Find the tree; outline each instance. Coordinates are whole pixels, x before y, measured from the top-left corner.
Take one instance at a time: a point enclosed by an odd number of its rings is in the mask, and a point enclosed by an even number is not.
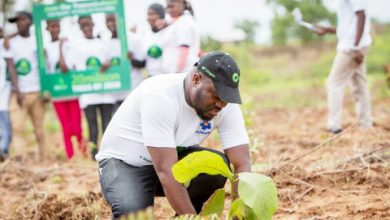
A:
[[[330,12],[323,4],[321,0],[267,0],[267,3],[273,7],[275,11],[275,17],[272,23],[272,39],[274,44],[286,44],[290,40],[295,38],[300,40],[303,44],[304,43],[315,41],[322,39],[312,32],[307,29],[296,24],[292,15],[292,11],[297,8],[301,11],[303,16],[303,20],[312,23],[317,23],[323,21],[327,21],[332,24],[335,24],[335,17],[334,13]]]
[[[246,35],[246,42],[250,43],[254,43],[254,40],[256,32],[256,28],[260,27],[259,26],[259,23],[256,21],[244,19],[238,22],[236,22],[234,26],[239,29],[243,30]]]

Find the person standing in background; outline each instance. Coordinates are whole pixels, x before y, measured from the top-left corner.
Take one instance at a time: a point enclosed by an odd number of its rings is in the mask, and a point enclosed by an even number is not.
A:
[[[338,133],[342,131],[341,123],[344,91],[345,87],[351,84],[356,104],[356,110],[361,128],[371,128],[372,126],[370,95],[367,83],[365,58],[372,41],[370,34],[369,20],[366,14],[367,3],[366,0],[338,0],[337,16],[338,22],[337,28],[333,27],[327,27],[317,26],[317,33],[321,35],[328,33],[337,34],[338,41],[337,48],[337,54],[334,60],[333,65],[328,80],[327,88],[328,100],[328,121],[327,126],[329,131],[333,133]]]
[[[46,144],[44,132],[44,117],[45,113],[44,102],[41,98],[40,93],[40,80],[38,71],[37,52],[35,37],[30,34],[30,27],[32,23],[32,16],[29,12],[24,11],[16,13],[18,14],[14,17],[7,20],[12,23],[16,22],[18,34],[9,40],[9,49],[4,51],[4,55],[9,72],[12,85],[12,90],[13,94],[11,98],[11,104],[10,111],[14,137],[13,139],[12,146],[17,147],[23,147],[27,145],[23,140],[22,135],[25,123],[25,115],[28,114],[31,118],[35,134],[39,147],[39,156],[38,161],[43,161],[45,158]]]
[[[110,58],[107,53],[107,48],[105,43],[101,39],[94,37],[93,32],[94,23],[91,16],[82,16],[78,18],[79,27],[85,36],[80,41],[73,45],[71,51],[75,54],[71,55],[78,58],[75,61],[75,66],[76,70],[94,69],[103,72],[110,66]],[[99,132],[98,125],[98,113],[99,111],[102,124],[101,130],[102,134],[105,130],[112,116],[114,105],[116,101],[111,94],[103,93],[97,94],[84,94],[79,97],[80,107],[84,109],[85,117],[86,115],[89,131],[89,146],[92,159],[94,159],[97,152],[98,136]]]
[[[64,98],[53,98],[53,105],[59,120],[61,124],[67,159],[69,160],[73,158],[74,154],[72,140],[71,141],[72,135],[76,137],[78,142],[78,146],[82,154],[86,157],[86,144],[82,136],[81,115],[81,111],[77,97],[68,97]],[[68,71],[71,64],[69,64],[70,54],[70,50],[69,46],[64,38],[59,37],[61,29],[59,20],[47,20],[47,29],[51,36],[51,41],[46,43],[45,50],[48,68],[48,73],[66,74]]]
[[[128,48],[121,48],[120,42],[118,38],[116,17],[115,14],[106,14],[106,25],[111,33],[111,38],[107,40],[107,49],[110,59],[110,66],[116,66],[120,64],[120,58],[122,49],[128,50],[128,57],[131,62],[133,56],[140,54],[139,53],[142,41],[134,36],[131,32],[128,37]],[[113,112],[115,113],[119,107],[126,98],[130,92],[142,82],[143,78],[141,71],[141,68],[144,67],[144,63],[138,66],[132,62],[132,66],[130,75],[131,79],[131,89],[127,91],[116,92],[111,94],[116,101]]]
[[[165,73],[163,69],[163,63],[164,49],[162,43],[166,29],[168,25],[165,19],[165,12],[164,7],[160,4],[156,3],[151,5],[150,5],[147,11],[147,20],[150,26],[151,30],[144,38],[144,46],[143,51],[146,63],[146,69],[148,73],[148,76],[153,76]]]
[[[165,72],[169,73],[174,72],[178,73],[188,71],[192,69],[194,63],[199,59],[200,43],[200,35],[193,17],[193,13],[192,8],[187,0],[167,0],[167,11],[171,18],[171,20],[164,36],[164,45],[163,43],[164,52],[163,67]],[[191,16],[184,12],[189,11]]]
[[[0,28],[0,162],[8,158],[9,154],[9,147],[11,140],[12,132],[9,115],[9,100],[11,91],[11,87],[10,83],[6,79],[6,64],[3,55],[4,51],[3,44],[3,30],[4,29]]]

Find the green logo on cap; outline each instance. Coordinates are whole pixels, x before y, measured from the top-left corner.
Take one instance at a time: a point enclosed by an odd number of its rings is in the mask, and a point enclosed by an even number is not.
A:
[[[232,81],[235,83],[238,83],[240,78],[239,74],[237,73],[233,73],[232,77]]]
[[[216,77],[214,73],[213,73],[208,69],[204,66],[202,66],[201,69],[205,71],[211,78],[215,78]]]
[[[26,59],[22,59],[20,60],[15,64],[15,68],[18,75],[24,75],[22,76],[29,74],[31,70],[31,66],[30,62]]]

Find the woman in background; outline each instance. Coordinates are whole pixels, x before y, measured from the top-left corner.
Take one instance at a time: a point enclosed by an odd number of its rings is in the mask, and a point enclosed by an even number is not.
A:
[[[77,97],[68,97],[64,98],[53,98],[53,105],[61,125],[66,154],[68,160],[72,159],[74,155],[73,144],[71,138],[75,136],[78,142],[78,146],[83,156],[86,156],[86,144],[82,136],[81,115],[81,111]],[[51,36],[51,41],[45,44],[45,51],[47,59],[48,73],[60,73],[67,74],[70,65],[65,60],[67,57],[69,62],[69,46],[64,39],[59,37],[61,29],[59,20],[47,20],[47,29]]]

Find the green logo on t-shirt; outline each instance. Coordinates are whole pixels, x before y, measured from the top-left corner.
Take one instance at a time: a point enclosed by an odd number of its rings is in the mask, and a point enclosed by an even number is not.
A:
[[[26,59],[21,59],[17,61],[15,65],[15,68],[18,75],[24,75],[22,76],[29,74],[31,71],[31,66],[30,62]]]
[[[99,68],[101,67],[101,63],[99,59],[96,57],[89,57],[86,62],[87,69],[88,68]]]
[[[111,60],[111,66],[119,66],[120,64],[120,58],[118,57],[113,57]]]
[[[148,56],[156,59],[162,56],[163,51],[162,48],[157,45],[153,45],[148,49],[147,54]]]

